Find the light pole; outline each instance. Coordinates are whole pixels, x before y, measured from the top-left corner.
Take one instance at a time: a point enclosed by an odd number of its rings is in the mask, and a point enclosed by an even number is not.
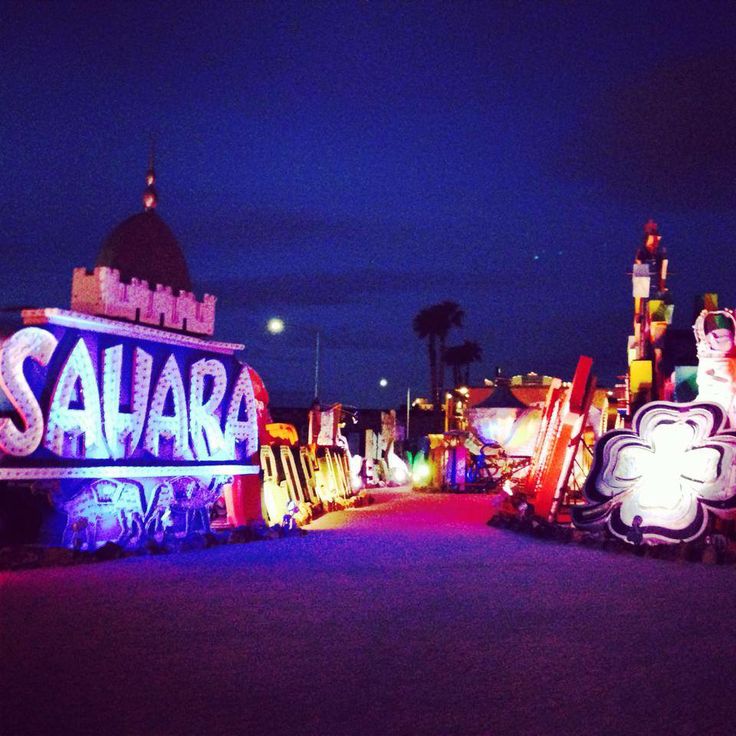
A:
[[[411,395],[411,391],[410,387],[407,387],[406,400],[406,442],[408,447],[410,433],[410,421]]]
[[[321,338],[320,329],[315,329],[315,347],[314,370],[314,400],[318,399],[319,389],[320,350],[320,344]],[[277,335],[283,333],[286,327],[284,320],[279,317],[275,316],[268,319],[266,326],[267,331],[273,335]]]
[[[410,431],[410,420],[411,398],[411,388],[407,386],[406,397],[406,433],[405,440],[407,444],[409,439]],[[385,378],[381,378],[379,381],[379,386],[382,388],[387,388],[389,381]]]
[[[314,376],[314,399],[317,400],[319,392],[319,374],[320,352],[320,331],[316,330],[315,353]]]

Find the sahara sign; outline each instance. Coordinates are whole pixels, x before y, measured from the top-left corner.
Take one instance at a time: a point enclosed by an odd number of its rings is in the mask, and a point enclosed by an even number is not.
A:
[[[258,401],[253,388],[258,375],[234,357],[232,346],[147,328],[122,324],[98,318],[75,319],[74,313],[57,310],[38,310],[44,314],[24,321],[38,324],[17,330],[0,345],[0,386],[12,409],[0,417],[0,479],[31,479],[75,477],[111,477],[124,469],[126,476],[146,476],[155,470],[164,476],[191,473],[193,465],[210,473],[236,474],[250,465],[247,460],[258,448]]]

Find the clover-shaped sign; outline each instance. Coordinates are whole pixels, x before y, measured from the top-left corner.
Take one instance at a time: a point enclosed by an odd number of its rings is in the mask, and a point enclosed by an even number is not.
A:
[[[588,504],[573,509],[573,522],[579,528],[596,528],[606,524],[614,535],[629,542],[670,543],[695,540],[705,532],[711,513],[721,516],[736,515],[736,432],[724,430],[726,419],[725,412],[717,403],[701,402],[680,404],[658,401],[643,406],[635,415],[630,430],[615,430],[602,436],[596,444],[593,465],[583,488]]]

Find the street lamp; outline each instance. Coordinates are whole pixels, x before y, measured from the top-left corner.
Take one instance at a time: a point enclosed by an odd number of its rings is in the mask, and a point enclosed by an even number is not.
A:
[[[314,399],[318,399],[319,389],[320,346],[320,332],[317,328],[315,336],[315,349],[314,372]],[[270,334],[275,335],[283,333],[286,327],[284,320],[280,317],[274,316],[267,320],[266,329]]]
[[[320,352],[320,332],[318,329],[316,332],[315,349],[315,356],[314,379],[314,396],[315,402],[318,398],[319,390],[319,374]]]
[[[410,419],[411,397],[411,387],[407,387],[406,400],[406,442],[408,446],[410,434]]]
[[[410,429],[410,419],[411,397],[411,388],[407,386],[406,399],[406,441],[408,444]],[[384,376],[379,381],[379,386],[382,388],[387,388],[389,381]]]

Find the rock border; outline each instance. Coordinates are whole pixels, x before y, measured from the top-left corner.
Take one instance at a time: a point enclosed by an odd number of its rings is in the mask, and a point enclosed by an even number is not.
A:
[[[544,541],[555,542],[561,544],[575,544],[616,554],[628,554],[646,558],[679,562],[697,562],[710,565],[736,565],[736,545],[721,534],[712,534],[693,542],[676,544],[638,545],[626,543],[603,530],[595,532],[581,531],[570,525],[552,524],[538,517],[523,517],[513,514],[500,512],[493,515],[487,522],[488,526],[509,530]]]

